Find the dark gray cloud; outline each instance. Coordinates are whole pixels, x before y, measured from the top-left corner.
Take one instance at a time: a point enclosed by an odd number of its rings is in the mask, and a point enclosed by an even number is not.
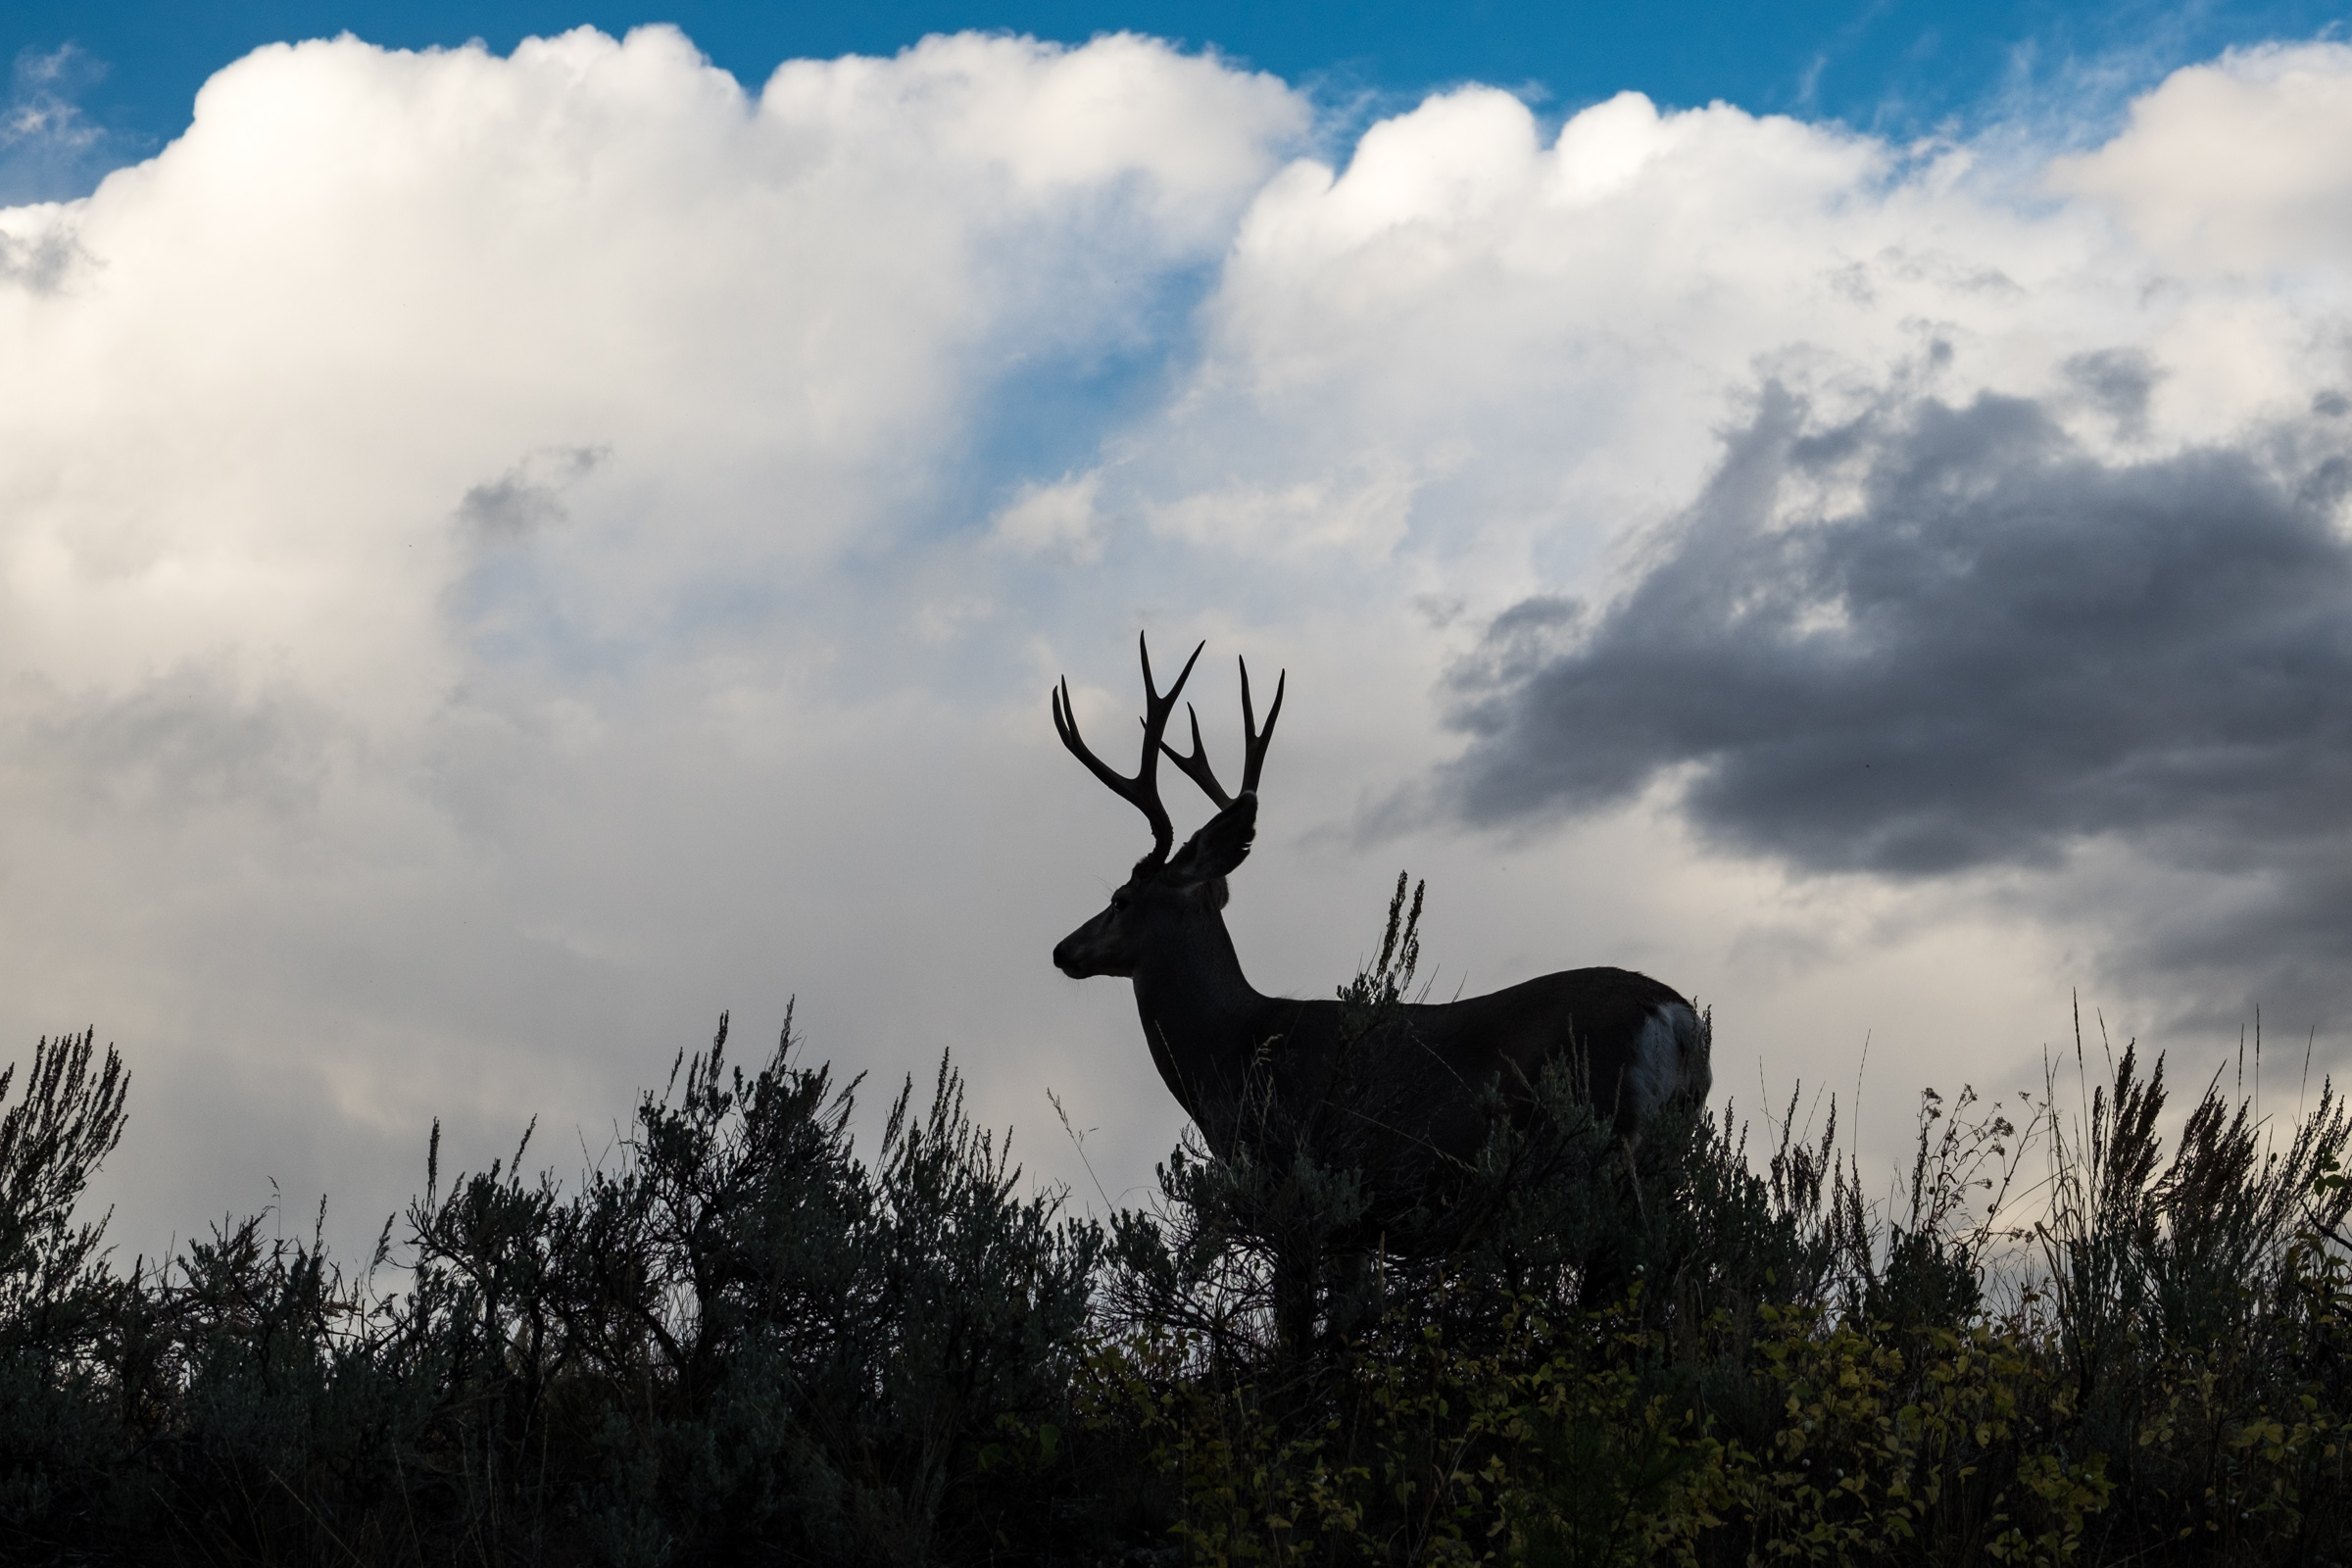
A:
[[[1917,876],[2000,864],[2055,864],[2080,841],[2114,834],[2176,867],[2274,883],[2258,904],[2347,935],[2352,887],[2341,874],[2352,841],[2352,552],[2336,522],[2352,474],[2346,420],[2323,400],[2307,422],[2271,428],[2245,443],[2117,462],[2089,453],[2063,428],[2053,404],[1985,394],[1965,405],[1894,398],[1848,423],[1819,425],[1800,397],[1769,385],[1707,488],[1628,594],[1598,611],[1565,598],[1533,598],[1500,615],[1453,681],[1457,721],[1474,739],[1450,781],[1459,811],[1495,825],[1602,806],[1680,771],[1687,813],[1715,842],[1804,868]],[[2143,361],[2104,355],[2069,367],[2077,390],[2129,430],[2143,420],[2150,374]],[[1844,499],[1790,517],[1788,497],[1826,494]]]
[[[468,488],[460,505],[457,516],[464,527],[485,540],[518,540],[565,517],[564,511],[553,487],[534,483],[518,471]]]
[[[2149,400],[2159,376],[2148,357],[2138,350],[2112,349],[2071,357],[2062,368],[2075,386],[2113,420],[2118,434],[2134,440],[2146,435]]]
[[[601,445],[552,448],[540,452],[496,478],[470,487],[461,501],[456,515],[462,530],[486,543],[513,543],[527,539],[548,526],[564,521],[567,514],[560,496],[563,490],[592,472],[610,457],[610,447]]]

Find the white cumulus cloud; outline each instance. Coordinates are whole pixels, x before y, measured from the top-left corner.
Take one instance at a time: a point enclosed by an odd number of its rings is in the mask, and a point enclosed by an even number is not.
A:
[[[2294,47],[2267,46],[2229,54],[2215,63],[2181,70],[2133,104],[2126,133],[2097,149],[2054,164],[2052,188],[2092,198],[2116,213],[2166,265],[2184,269],[2257,273],[2312,270],[2339,273],[2352,243],[2352,166],[2340,149],[2352,144],[2352,45],[2322,43]]]
[[[2023,1082],[2077,981],[2147,1023],[2235,1005],[2167,958],[2200,911],[2241,933],[2338,908],[2323,886],[2187,853],[2219,794],[2133,795],[2167,847],[2100,830],[2104,784],[1970,793],[1937,766],[1938,802],[2006,802],[2034,855],[1953,805],[1943,859],[1834,854],[1838,814],[1801,793],[1690,796],[1691,780],[1770,775],[1775,728],[1847,722],[1835,691],[1752,662],[1823,645],[1892,696],[1956,689],[1939,653],[2005,646],[1969,617],[2037,602],[2013,574],[1937,621],[1941,576],[2099,552],[2069,610],[2133,592],[2138,501],[2157,484],[2172,561],[2228,561],[2233,534],[2164,476],[2224,473],[2271,538],[2323,539],[2334,434],[2352,401],[2344,218],[2346,51],[2328,44],[2235,55],[2155,85],[2106,144],[2065,159],[1998,142],[1906,145],[1728,106],[1670,113],[1632,93],[1548,124],[1511,95],[1472,85],[1380,121],[1325,159],[1308,100],[1278,80],[1132,35],[1068,49],[976,34],[929,39],[893,58],[792,62],[749,92],[666,27],[414,55],[348,39],[261,50],[212,78],[186,134],[78,201],[0,210],[0,1024],[20,1040],[91,1021],[125,1045],[141,1084],[115,1182],[138,1244],[263,1193],[335,1191],[355,1233],[407,1189],[429,1117],[444,1116],[459,1159],[504,1152],[528,1114],[596,1131],[721,1006],[768,1026],[795,991],[815,1051],[890,1075],[956,1049],[986,1116],[1018,1122],[1038,1169],[1085,1178],[1042,1130],[1049,1084],[1077,1114],[1113,1198],[1146,1175],[1176,1125],[1116,985],[1062,981],[1045,957],[1140,850],[1141,824],[1054,744],[1043,697],[1062,672],[1106,757],[1132,746],[1137,625],[1171,659],[1211,638],[1193,687],[1212,755],[1233,756],[1233,654],[1291,680],[1260,833],[1230,916],[1259,985],[1309,994],[1347,978],[1399,861],[1431,877],[1430,956],[1471,991],[1580,962],[1631,963],[1719,1004],[1721,1081],[1844,1078],[1867,1032],[1875,1074]],[[1607,777],[1574,799],[1448,807],[1469,689],[1514,780]],[[1969,710],[2016,769],[2066,716],[1990,701]],[[1708,577],[1693,508],[1736,492],[1739,585]],[[1584,670],[1633,671],[1672,703],[1538,700]],[[2298,978],[2293,1023],[2328,1026],[2334,994]],[[1807,734],[1804,757],[1868,759],[1870,737]],[[2033,462],[2000,460],[2004,411],[2028,411]],[[2126,738],[2091,757],[2127,756],[2158,789],[2170,760]],[[1873,600],[1852,573],[1897,561],[1904,591]],[[2105,645],[2078,625],[2039,644],[2084,659]],[[2298,624],[2334,624],[2307,575]],[[1764,605],[1770,637],[1715,635]],[[2225,147],[2258,150],[2260,177],[2230,175]],[[1873,665],[1873,605],[1901,635]],[[1787,708],[1741,708],[1734,676]]]

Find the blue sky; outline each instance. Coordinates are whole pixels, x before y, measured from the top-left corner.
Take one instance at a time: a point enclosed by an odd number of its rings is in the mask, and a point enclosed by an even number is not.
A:
[[[2110,109],[2171,69],[2250,42],[2315,38],[2342,26],[2352,10],[2321,0],[2219,0],[2212,4],[2065,5],[2046,0],[1835,0],[1758,5],[1730,0],[1667,0],[1642,6],[1475,1],[1446,5],[1211,4],[1144,0],[1131,4],[687,4],[634,8],[610,4],[299,3],[189,5],[100,3],[17,5],[0,27],[0,55],[23,64],[76,51],[61,78],[40,88],[64,93],[108,139],[83,157],[52,163],[25,195],[75,195],[109,166],[148,155],[184,126],[195,90],[218,68],[264,43],[352,32],[372,43],[405,48],[457,45],[476,37],[503,53],[522,37],[588,24],[616,34],[642,22],[674,22],[718,65],[755,86],[784,58],[892,53],[929,32],[1001,28],[1072,43],[1105,30],[1134,29],[1225,54],[1365,109],[1471,79],[1508,87],[1561,114],[1629,88],[1678,108],[1721,99],[1755,112],[1828,118],[1898,137],[1980,122],[2024,101]]]

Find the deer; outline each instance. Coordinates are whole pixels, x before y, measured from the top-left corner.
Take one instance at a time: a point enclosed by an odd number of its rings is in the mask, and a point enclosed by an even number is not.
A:
[[[1244,756],[1239,792],[1229,792],[1210,764],[1191,704],[1191,752],[1179,752],[1165,738],[1175,707],[1205,644],[1198,645],[1167,692],[1155,689],[1147,639],[1138,634],[1146,700],[1140,763],[1131,777],[1104,763],[1083,741],[1065,674],[1049,701],[1059,741],[1103,786],[1144,813],[1153,843],[1102,908],[1054,948],[1054,964],[1072,979],[1108,976],[1130,980],[1147,1046],[1163,1082],[1215,1155],[1227,1158],[1263,1121],[1252,1117],[1251,1086],[1271,1080],[1294,1103],[1312,1102],[1345,1076],[1376,1090],[1351,1102],[1389,1165],[1433,1182],[1473,1162],[1494,1128],[1497,1099],[1512,1117],[1532,1115],[1546,1066],[1570,1065],[1596,1112],[1606,1116],[1630,1171],[1643,1121],[1674,1101],[1703,1102],[1711,1086],[1710,1028],[1688,1000],[1661,982],[1620,967],[1586,967],[1544,975],[1490,994],[1436,1004],[1398,1001],[1372,1030],[1340,1000],[1300,1000],[1260,994],[1246,977],[1223,916],[1230,877],[1251,851],[1259,808],[1258,786],[1288,684],[1284,669],[1262,725],[1256,719],[1246,660],[1240,662]],[[1179,849],[1156,781],[1162,753],[1210,800],[1216,810]]]

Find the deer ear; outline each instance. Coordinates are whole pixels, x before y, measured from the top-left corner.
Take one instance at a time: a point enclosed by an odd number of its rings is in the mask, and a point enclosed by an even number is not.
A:
[[[1197,831],[1172,859],[1169,869],[1172,878],[1181,883],[1197,883],[1227,875],[1245,860],[1253,840],[1258,799],[1253,791],[1241,795]]]

